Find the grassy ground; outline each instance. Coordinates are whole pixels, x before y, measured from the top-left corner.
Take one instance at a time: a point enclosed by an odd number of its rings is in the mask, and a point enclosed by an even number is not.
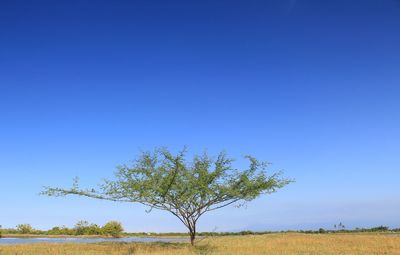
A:
[[[400,255],[400,236],[396,235],[372,234],[325,234],[321,235],[315,234],[268,234],[270,235],[250,236],[214,237],[200,241],[194,249],[187,244],[147,244],[143,243],[129,244],[110,243],[92,244],[35,244],[13,245],[0,245],[0,255],[130,255],[134,254],[153,255],[192,255],[211,254],[220,255],[224,254],[241,255],[300,255],[304,254],[323,255],[346,255],[387,254]]]

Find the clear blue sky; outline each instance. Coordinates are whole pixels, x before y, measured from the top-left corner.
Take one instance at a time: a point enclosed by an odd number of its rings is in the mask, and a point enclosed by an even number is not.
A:
[[[119,220],[131,231],[185,231],[178,220],[164,212],[146,214],[142,206],[134,204],[118,204],[81,198],[51,198],[38,196],[42,185],[70,186],[72,177],[80,176],[83,186],[91,186],[111,176],[116,166],[134,158],[140,150],[152,149],[156,146],[167,146],[175,151],[187,144],[193,154],[207,149],[212,154],[224,149],[242,165],[241,155],[250,154],[273,163],[271,170],[285,169],[286,175],[298,181],[275,194],[257,200],[242,209],[227,208],[204,217],[200,222],[200,231],[253,229],[262,230],[331,227],[340,221],[349,227],[369,227],[381,224],[400,228],[400,0],[321,1],[317,0],[213,1],[9,1],[0,2],[0,204],[0,225],[12,227],[19,223],[31,223],[34,227],[43,229],[56,225],[71,225],[82,219],[101,224],[109,220]]]

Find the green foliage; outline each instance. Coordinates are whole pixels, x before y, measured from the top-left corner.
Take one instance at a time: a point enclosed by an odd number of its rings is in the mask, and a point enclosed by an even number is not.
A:
[[[76,235],[76,231],[75,233],[74,229],[71,229],[64,226],[60,227],[54,227],[46,232],[48,233],[46,234],[51,235]]]
[[[102,232],[103,234],[111,236],[115,238],[121,237],[121,235],[123,232],[124,231],[121,223],[116,221],[111,221],[107,223],[102,227]]]
[[[33,229],[31,225],[29,224],[20,224],[16,226],[16,231],[17,229],[18,233],[23,234],[31,234],[33,231]]]
[[[101,235],[102,233],[102,229],[96,224],[91,224],[87,221],[79,221],[74,227],[74,231],[75,235]]]
[[[234,159],[227,157],[226,153],[221,153],[214,158],[210,157],[206,153],[194,156],[192,161],[188,162],[186,158],[186,149],[175,155],[165,149],[157,149],[153,152],[144,152],[130,165],[125,165],[118,167],[114,180],[105,181],[99,190],[92,189],[80,190],[76,179],[71,189],[67,189],[46,187],[43,194],[51,196],[79,195],[99,199],[124,202],[137,202],[149,207],[149,211],[156,209],[168,211],[177,217],[189,230],[192,244],[196,234],[196,225],[199,218],[205,213],[233,204],[239,206],[258,197],[263,194],[269,194],[289,184],[292,180],[281,178],[281,172],[268,174],[266,170],[268,164],[249,156],[244,157],[250,162],[247,169],[237,170],[233,165]]]
[[[0,232],[7,234],[21,234],[44,235],[78,235],[76,236],[83,235],[105,235],[115,237],[115,238],[120,237],[123,233],[123,227],[121,223],[115,221],[111,221],[107,223],[101,227],[99,225],[90,223],[87,221],[78,221],[73,228],[68,228],[64,226],[60,227],[56,226],[46,231],[36,230],[32,228],[30,224],[21,224],[17,225],[15,229],[5,229]]]
[[[389,230],[389,227],[385,226],[381,226],[372,228],[371,227],[371,231],[374,232],[384,232]]]

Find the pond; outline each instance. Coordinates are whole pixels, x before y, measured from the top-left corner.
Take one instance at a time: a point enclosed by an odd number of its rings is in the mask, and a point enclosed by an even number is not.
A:
[[[51,238],[41,237],[39,238],[0,238],[0,244],[19,244],[42,243],[87,243],[110,242],[176,242],[187,242],[188,238],[177,237],[175,238],[148,237],[135,237],[113,238],[77,238],[73,237],[61,238]]]

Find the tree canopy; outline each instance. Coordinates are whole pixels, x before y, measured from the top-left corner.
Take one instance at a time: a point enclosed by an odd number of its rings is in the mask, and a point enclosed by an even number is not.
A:
[[[289,184],[291,180],[282,177],[282,173],[278,172],[269,174],[266,170],[269,164],[258,160],[251,156],[244,156],[249,162],[248,168],[239,170],[233,166],[234,160],[222,152],[214,158],[205,153],[201,155],[195,155],[189,163],[186,158],[187,153],[186,148],[175,155],[165,148],[160,148],[150,152],[143,152],[129,165],[118,166],[113,180],[107,180],[96,189],[80,189],[76,178],[72,187],[68,189],[49,187],[45,187],[43,194],[54,196],[77,195],[106,200],[124,202],[137,202],[149,207],[149,211],[156,209],[168,211],[178,218],[189,230],[192,245],[196,235],[196,225],[198,220],[203,214],[232,204],[241,205],[258,197],[263,194],[270,194]]]

